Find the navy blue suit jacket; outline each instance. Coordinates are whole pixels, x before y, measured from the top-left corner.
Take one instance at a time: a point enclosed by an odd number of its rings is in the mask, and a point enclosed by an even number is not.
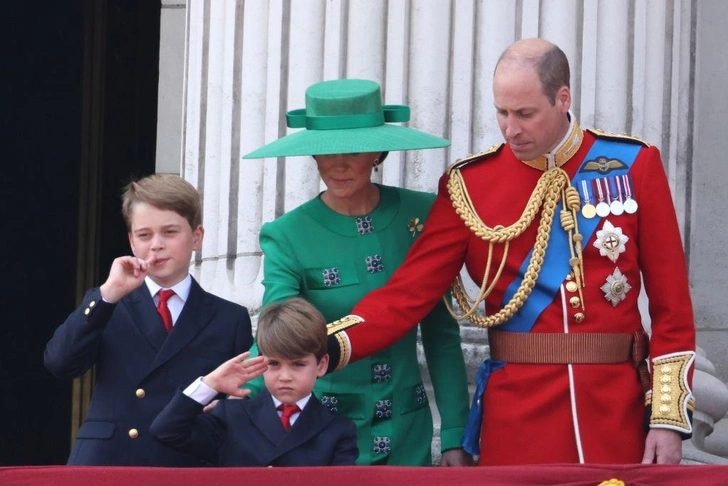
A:
[[[241,466],[307,466],[354,465],[358,455],[355,424],[349,419],[331,412],[313,395],[288,432],[284,429],[269,392],[265,390],[252,399],[233,399],[220,401],[211,413],[202,413],[202,406],[179,391],[152,424],[151,432],[161,442],[182,451],[195,455],[208,462],[226,467]]]
[[[81,304],[56,331],[46,347],[44,357],[45,366],[57,377],[71,378],[80,376],[96,364],[94,388],[86,419],[79,430],[67,464],[77,465],[125,465],[182,467],[203,465],[199,459],[163,446],[149,435],[149,427],[153,419],[171,399],[177,389],[212,371],[223,362],[249,349],[252,343],[250,319],[246,308],[205,292],[193,278],[189,296],[171,333],[167,334],[149,291],[145,284],[114,304],[104,303],[98,288],[88,290]]]

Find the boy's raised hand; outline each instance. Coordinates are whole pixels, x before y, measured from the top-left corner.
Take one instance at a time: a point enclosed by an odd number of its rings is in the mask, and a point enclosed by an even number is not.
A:
[[[267,369],[267,362],[263,356],[258,356],[254,358],[248,359],[250,352],[245,352],[225,362],[209,374],[203,377],[204,383],[218,392],[241,398],[243,398],[250,394],[250,390],[238,388],[243,384],[263,374]]]
[[[101,285],[100,290],[102,298],[109,303],[115,303],[132,291],[141,286],[148,272],[149,266],[152,262],[153,256],[149,260],[145,260],[132,256],[123,256],[115,259],[112,264],[108,277],[105,283]]]

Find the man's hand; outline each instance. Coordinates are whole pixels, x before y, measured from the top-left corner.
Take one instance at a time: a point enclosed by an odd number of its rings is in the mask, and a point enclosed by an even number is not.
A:
[[[440,464],[441,467],[465,467],[474,465],[472,456],[460,448],[448,450],[442,453]]]
[[[109,303],[115,303],[132,291],[141,286],[148,272],[149,266],[153,262],[130,256],[117,257],[113,262],[107,279],[105,283],[101,285],[100,290],[102,298]]]
[[[250,394],[250,390],[238,388],[243,384],[264,373],[267,369],[267,362],[265,358],[260,356],[250,359],[246,359],[250,356],[250,352],[245,352],[225,362],[209,374],[203,377],[203,382],[210,387],[220,393],[224,393],[236,397],[243,398]]]
[[[682,457],[682,439],[678,432],[667,429],[654,428],[649,431],[646,439],[644,456],[642,462],[644,464],[650,464],[654,463],[661,464],[679,464]]]

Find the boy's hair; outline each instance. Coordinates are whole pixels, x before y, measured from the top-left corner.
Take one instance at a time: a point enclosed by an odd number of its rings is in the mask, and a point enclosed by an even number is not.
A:
[[[326,321],[321,312],[303,298],[298,297],[279,303],[273,303],[266,306],[262,311],[259,318],[256,339],[261,355],[286,359],[298,359],[310,354],[314,355],[319,362],[327,352],[327,336]]]
[[[194,186],[182,178],[171,174],[154,174],[129,183],[124,189],[122,197],[122,213],[127,226],[127,230],[131,232],[131,220],[134,203],[144,202],[158,209],[174,211],[186,219],[193,230],[201,225],[202,211],[199,193]]]

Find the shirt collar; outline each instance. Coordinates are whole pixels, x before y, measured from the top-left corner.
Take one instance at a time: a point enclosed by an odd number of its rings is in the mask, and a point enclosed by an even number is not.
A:
[[[187,301],[190,292],[192,279],[189,273],[182,281],[169,288],[174,291],[177,296],[181,298],[183,302]],[[145,282],[149,290],[152,297],[153,297],[163,288],[151,279],[148,275],[145,279]]]
[[[568,115],[570,122],[569,128],[565,136],[553,150],[533,160],[527,161],[522,161],[527,165],[538,170],[545,171],[554,167],[560,167],[573,157],[580,147],[583,140],[583,132],[576,120],[574,115],[569,110]]]
[[[309,394],[296,402],[300,410],[303,410],[309,401],[312,395],[310,392]],[[271,394],[276,410],[282,403],[281,401]]]

